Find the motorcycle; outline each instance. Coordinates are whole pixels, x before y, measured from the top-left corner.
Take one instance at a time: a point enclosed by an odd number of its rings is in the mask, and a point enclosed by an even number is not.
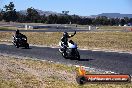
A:
[[[68,46],[62,44],[62,42],[59,42],[59,46],[61,47],[59,50],[59,51],[62,55],[64,58],[69,59],[73,59],[80,60],[80,55],[77,48],[79,48],[76,46],[78,45],[73,42],[72,43],[68,41]],[[71,39],[70,41],[72,41]],[[65,47],[65,48],[64,49],[64,47]]]
[[[27,50],[29,48],[29,44],[27,42],[27,38],[28,37],[24,36],[20,38],[16,38],[15,36],[11,36],[13,37],[13,41],[12,42],[15,46],[17,48],[21,47],[25,47]]]

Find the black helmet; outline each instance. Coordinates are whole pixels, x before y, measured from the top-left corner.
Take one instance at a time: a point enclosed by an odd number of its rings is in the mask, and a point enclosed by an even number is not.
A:
[[[17,28],[16,33],[17,34],[19,34],[19,30]]]
[[[63,36],[67,36],[68,34],[69,33],[65,32],[64,31]]]

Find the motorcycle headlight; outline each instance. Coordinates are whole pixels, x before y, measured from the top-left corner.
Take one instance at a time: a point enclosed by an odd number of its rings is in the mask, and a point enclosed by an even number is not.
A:
[[[26,38],[22,38],[24,40],[28,40]]]

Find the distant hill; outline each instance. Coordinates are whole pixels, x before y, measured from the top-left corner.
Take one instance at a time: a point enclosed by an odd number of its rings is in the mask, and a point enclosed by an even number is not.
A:
[[[101,13],[103,14],[93,15],[89,16],[93,18],[94,18],[98,16],[105,16],[111,18],[124,18],[125,17],[132,18],[132,14],[126,14],[114,13]]]
[[[61,15],[61,13],[59,13],[51,11],[44,11],[36,9],[36,10],[40,15],[44,15],[44,13],[47,17],[48,16],[52,14],[53,15],[57,14],[55,15]],[[26,15],[27,11],[25,10],[20,10],[22,11],[17,11],[20,13],[24,15]]]
[[[79,16],[82,17],[94,18],[100,16],[105,16],[111,18],[124,18],[125,17],[132,18],[132,14],[127,14],[113,13],[103,13],[101,14],[88,16]],[[61,13],[59,13],[51,11],[44,11],[36,9],[36,10],[40,15],[44,15],[45,14],[47,16],[52,15],[50,14],[54,15],[55,15],[55,14],[59,16],[63,14]],[[20,13],[24,15],[26,15],[27,11],[25,10],[20,10],[22,11],[17,11]]]

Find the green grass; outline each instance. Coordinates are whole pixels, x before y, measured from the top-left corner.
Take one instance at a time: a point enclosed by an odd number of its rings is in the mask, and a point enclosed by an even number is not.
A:
[[[112,30],[122,30],[132,28],[130,27],[117,26],[99,26],[99,31],[100,29],[103,30],[109,30],[107,29]]]
[[[18,28],[14,27],[0,27],[0,30],[16,30]]]

